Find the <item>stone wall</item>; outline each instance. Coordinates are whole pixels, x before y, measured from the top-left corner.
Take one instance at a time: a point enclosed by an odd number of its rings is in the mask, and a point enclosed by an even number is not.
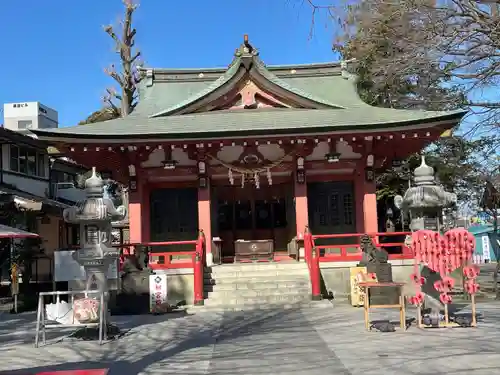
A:
[[[184,300],[188,305],[192,305],[194,300],[194,284],[193,269],[169,269],[167,272],[167,281],[168,299],[168,303],[172,304],[176,304]]]
[[[334,296],[340,299],[350,296],[350,267],[356,267],[358,262],[324,262],[320,264],[323,281],[327,293],[333,293]],[[415,293],[413,283],[410,278],[410,276],[413,272],[413,260],[391,260],[392,268],[393,281],[406,283],[404,290],[405,295],[411,295]]]

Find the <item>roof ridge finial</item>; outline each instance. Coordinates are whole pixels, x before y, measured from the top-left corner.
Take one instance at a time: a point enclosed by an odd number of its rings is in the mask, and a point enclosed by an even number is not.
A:
[[[243,41],[243,43],[236,50],[234,56],[236,57],[230,65],[230,67],[234,64],[237,59],[245,59],[250,61],[253,57],[258,56],[258,50],[254,47],[253,47],[249,41],[249,39],[248,34],[244,34]]]

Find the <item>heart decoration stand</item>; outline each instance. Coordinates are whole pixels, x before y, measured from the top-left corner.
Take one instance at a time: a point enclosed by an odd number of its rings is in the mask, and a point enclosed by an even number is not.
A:
[[[437,328],[467,326],[477,326],[475,296],[479,289],[476,279],[479,273],[479,268],[471,263],[475,243],[473,235],[463,228],[449,230],[443,235],[437,232],[429,230],[419,230],[413,233],[411,247],[415,255],[414,272],[412,276],[417,292],[414,296],[408,298],[409,303],[417,306],[417,323],[420,328]],[[462,269],[464,280],[464,289],[471,297],[472,316],[469,322],[450,321],[449,305],[453,301],[450,293],[455,285],[456,281],[451,274],[458,269]],[[439,294],[439,300],[444,306],[444,321],[439,317],[432,322],[424,321],[421,313],[425,298],[422,287],[427,281],[421,274],[421,265],[426,266],[438,275],[439,279],[433,283],[433,287]]]

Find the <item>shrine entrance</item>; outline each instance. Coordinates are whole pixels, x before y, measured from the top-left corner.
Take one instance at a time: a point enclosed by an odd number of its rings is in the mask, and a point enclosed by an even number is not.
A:
[[[347,181],[342,181],[338,182],[326,182],[308,183],[309,226],[313,234],[341,234],[356,233],[356,215],[354,193],[354,183]],[[319,239],[315,242],[320,245],[348,245],[352,244],[353,248],[347,248],[348,253],[349,251],[357,252],[357,238],[333,238],[329,239]],[[340,248],[330,248],[325,251],[340,254]]]
[[[152,190],[150,194],[150,238],[152,242],[194,240],[198,237],[198,197],[197,188],[168,188]],[[154,249],[160,252],[166,250],[158,246]],[[184,250],[180,244],[177,250]]]
[[[275,252],[286,252],[288,243],[295,234],[295,213],[293,207],[293,187],[289,184],[284,183],[275,185],[262,185],[257,189],[253,184],[244,187],[236,186],[218,186],[213,188],[214,199],[212,200],[216,213],[216,217],[212,219],[215,225],[214,236],[220,238],[221,255],[224,262],[259,260],[272,260]]]

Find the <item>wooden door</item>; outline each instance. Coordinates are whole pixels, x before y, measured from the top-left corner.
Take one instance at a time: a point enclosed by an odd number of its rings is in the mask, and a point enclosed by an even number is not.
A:
[[[159,189],[151,191],[150,200],[150,229],[151,241],[170,241],[193,240],[198,238],[198,200],[196,188],[176,188],[174,189]],[[173,249],[169,246],[169,250]]]
[[[217,187],[217,224],[219,236],[222,240],[223,256],[234,256],[234,242],[239,239],[246,240],[273,240],[275,249],[286,249],[287,238],[287,202],[286,195],[289,190],[285,184],[279,185],[263,186],[259,189],[249,185],[243,188],[232,186]]]
[[[313,234],[331,234],[356,233],[356,224],[354,200],[354,187],[352,182],[319,182],[308,184],[309,225]]]

